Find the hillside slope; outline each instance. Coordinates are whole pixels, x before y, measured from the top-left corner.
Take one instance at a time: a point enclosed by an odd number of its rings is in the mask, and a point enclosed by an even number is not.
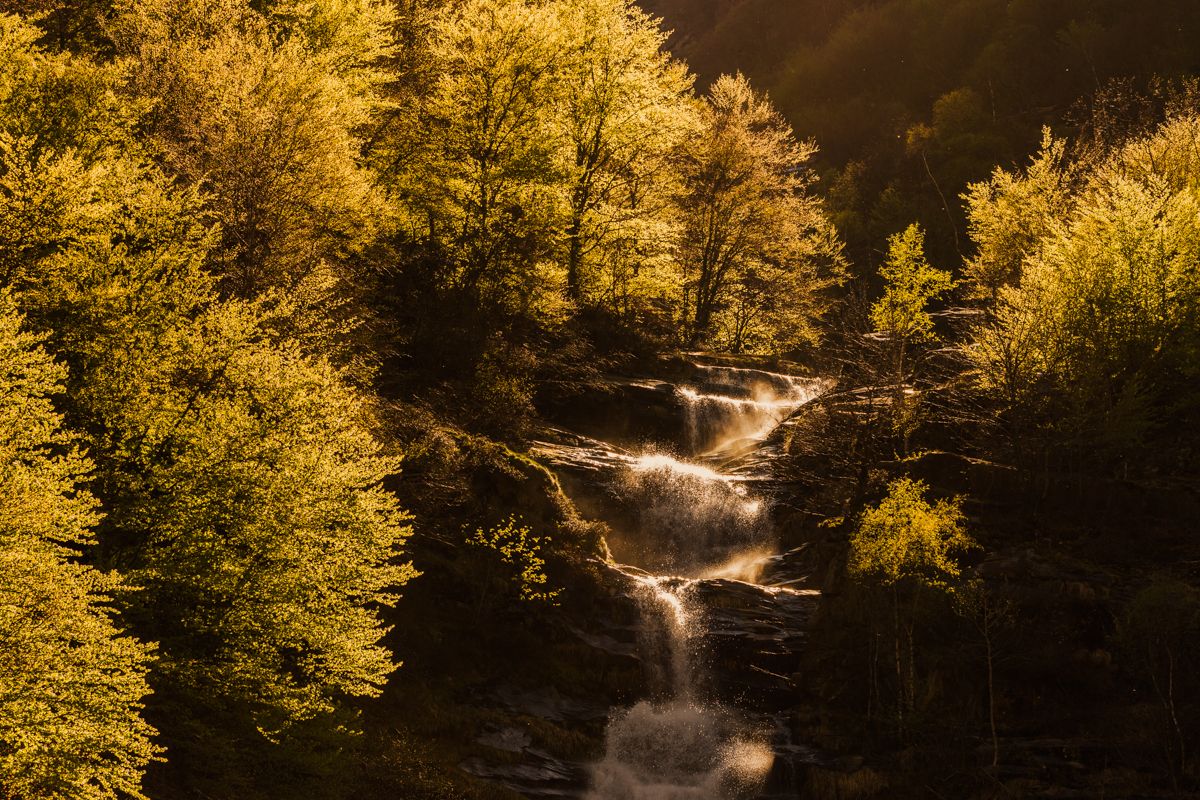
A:
[[[705,82],[721,73],[739,70],[768,92],[802,137],[813,137],[822,148],[825,185],[859,268],[871,265],[884,237],[917,218],[932,230],[936,257],[955,267],[964,236],[957,198],[967,182],[985,177],[996,164],[1020,163],[1037,144],[1043,124],[1070,133],[1090,112],[1089,97],[1127,76],[1137,88],[1147,86],[1152,76],[1175,77],[1200,70],[1200,6],[1188,0],[698,0],[642,0],[674,33],[670,45]]]

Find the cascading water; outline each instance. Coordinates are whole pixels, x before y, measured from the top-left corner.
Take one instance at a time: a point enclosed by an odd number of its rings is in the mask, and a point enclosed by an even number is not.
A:
[[[744,483],[705,466],[686,462],[662,454],[650,453],[635,459],[616,477],[617,488],[636,518],[636,529],[614,542],[618,558],[646,569],[690,576],[702,576],[715,567],[728,561],[735,552],[762,545],[769,533],[765,504],[761,499],[751,496]]]
[[[758,788],[775,760],[768,742],[734,712],[715,703],[702,701],[694,655],[697,626],[697,608],[689,596],[695,580],[647,576],[636,578],[638,597],[648,620],[642,652],[661,657],[655,662],[662,668],[654,687],[661,697],[639,703],[613,716],[606,732],[606,757],[594,766],[592,788],[585,800],[706,800],[744,796]]]
[[[705,582],[718,578],[751,581],[771,552],[771,530],[765,501],[750,490],[745,482],[704,464],[685,461],[656,451],[630,457],[616,454],[615,490],[634,511],[635,526],[613,549],[623,562],[637,564],[640,569],[625,571],[644,616],[641,649],[651,668],[652,697],[614,715],[608,722],[605,757],[592,767],[592,785],[586,800],[716,800],[754,796],[760,792],[775,759],[768,732],[737,711],[715,700],[707,689],[701,643],[706,611],[695,595]],[[760,441],[781,421],[820,391],[821,382],[761,371],[702,366],[699,385],[678,390],[688,416],[691,449],[714,461],[743,445]]]
[[[699,366],[696,385],[679,387],[678,392],[685,409],[689,448],[692,453],[714,456],[734,453],[760,441],[793,412],[821,392],[824,386],[823,380],[741,368],[713,366]]]
[[[652,690],[660,696],[687,700],[691,699],[696,688],[692,660],[696,629],[695,611],[688,593],[695,584],[694,580],[656,576],[644,576],[636,579],[636,595],[648,623],[642,631],[642,652],[655,656],[649,662],[658,668],[652,680]]]

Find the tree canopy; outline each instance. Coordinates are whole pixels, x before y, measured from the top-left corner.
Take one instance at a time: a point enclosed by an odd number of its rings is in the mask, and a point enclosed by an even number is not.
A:
[[[1009,193],[1044,194],[1045,184],[1071,186],[1062,201],[1026,204],[1020,217],[997,214],[995,195],[981,188],[971,194],[972,214],[989,222],[985,242],[1019,238],[1029,243],[1012,252],[1019,263],[1008,286],[1000,286],[988,320],[978,328],[970,351],[984,387],[1004,397],[1012,413],[1039,419],[1058,417],[1052,425],[1061,441],[1108,458],[1120,458],[1156,441],[1161,408],[1190,418],[1196,407],[1195,378],[1200,290],[1193,267],[1197,257],[1197,167],[1193,146],[1198,134],[1197,117],[1189,114],[1170,118],[1157,129],[1091,161],[1054,169],[1050,163],[1062,147],[1052,141],[1023,176],[996,175],[992,184],[1010,186]]]
[[[816,146],[796,141],[791,130],[765,97],[755,91],[742,75],[722,77],[714,84],[702,107],[700,132],[680,147],[682,229],[677,254],[681,272],[683,328],[690,344],[712,339],[724,342],[737,352],[760,336],[793,343],[814,337],[813,323],[822,311],[821,292],[835,282],[840,264],[840,245],[823,212],[821,202],[809,191],[813,178],[806,165]]]
[[[120,68],[39,50],[33,29],[4,16],[0,46],[10,53],[0,74],[0,217],[11,222],[2,233],[5,354],[13,383],[14,429],[30,439],[12,439],[13,467],[43,472],[9,475],[2,514],[12,516],[5,577],[14,634],[26,636],[28,602],[59,610],[34,650],[6,649],[30,699],[14,698],[13,713],[62,715],[57,722],[13,728],[44,731],[45,745],[31,740],[4,754],[10,767],[0,782],[16,796],[93,797],[136,795],[142,770],[156,750],[139,712],[147,681],[155,690],[147,709],[172,745],[195,720],[161,713],[164,704],[186,698],[190,716],[233,707],[268,737],[284,735],[290,724],[333,713],[350,697],[376,694],[397,663],[380,641],[386,631],[378,612],[414,572],[398,556],[409,529],[394,497],[381,483],[399,470],[398,453],[377,441],[372,403],[349,372],[297,331],[296,298],[271,286],[248,282],[230,293],[221,214],[210,214],[240,191],[223,182],[205,183],[137,132],[164,107],[146,103]],[[314,7],[280,7],[302,15],[287,24],[323,48],[357,47]],[[118,636],[106,608],[111,599],[137,637],[157,643],[153,662],[132,638]],[[56,679],[73,682],[61,710],[37,710]],[[18,311],[66,372],[58,371],[18,328]],[[270,80],[285,78],[291,68],[254,57],[253,68]],[[230,22],[218,10],[191,8],[200,28]],[[216,94],[230,88],[229,77],[208,76],[203,86]],[[221,135],[257,138],[261,133],[221,123]],[[73,563],[80,552],[118,577]],[[302,157],[297,163],[333,179],[328,167]],[[188,24],[183,8],[171,8],[170,24]],[[95,467],[89,468],[71,445],[87,448]],[[25,580],[37,595],[23,599],[16,586]],[[341,214],[345,196],[324,214]],[[90,493],[74,486],[88,474]],[[56,432],[60,414],[71,435]],[[192,52],[189,67],[205,62]]]
[[[26,327],[8,291],[0,294],[0,674],[0,792],[18,800],[91,798],[102,800],[142,796],[142,770],[161,750],[151,742],[155,732],[142,717],[143,699],[150,691],[145,678],[153,650],[125,633],[114,613],[114,594],[129,592],[119,577],[77,562],[82,549],[93,543],[93,530],[99,517],[97,500],[85,489],[90,467],[75,437],[63,429],[61,416],[55,412],[51,398],[63,390],[64,369],[50,358]]]

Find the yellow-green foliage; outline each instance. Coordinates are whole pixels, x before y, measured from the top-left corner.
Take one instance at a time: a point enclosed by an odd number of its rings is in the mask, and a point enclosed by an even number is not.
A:
[[[518,600],[525,602],[553,603],[562,590],[547,588],[548,578],[545,572],[545,561],[541,554],[543,547],[551,541],[549,537],[534,537],[531,528],[519,521],[517,517],[512,516],[499,524],[486,528],[477,528],[468,539],[469,544],[483,553],[485,558],[500,568],[500,577]],[[489,570],[489,581],[495,574]]]
[[[554,4],[563,54],[556,103],[568,154],[566,184],[570,197],[565,231],[568,290],[575,300],[586,299],[621,313],[629,301],[644,302],[653,288],[638,277],[661,263],[669,247],[671,227],[665,218],[675,180],[669,156],[673,147],[690,132],[693,122],[692,106],[686,100],[693,81],[685,66],[673,60],[664,48],[667,34],[631,0],[567,0]]]
[[[878,330],[897,340],[918,341],[932,336],[933,321],[928,311],[929,302],[949,291],[954,286],[950,273],[932,267],[926,259],[924,251],[924,233],[918,224],[912,224],[904,231],[889,238],[888,258],[878,271],[885,282],[885,294],[871,308],[871,320]]]
[[[474,0],[445,6],[431,24],[426,48],[429,88],[399,113],[406,122],[389,132],[387,150],[395,153],[394,188],[402,202],[408,237],[435,250],[435,285],[479,303],[553,326],[581,305],[599,306],[626,320],[647,320],[690,337],[739,349],[785,347],[816,339],[813,323],[825,305],[819,295],[841,271],[841,248],[817,198],[808,191],[812,176],[805,167],[816,148],[797,142],[785,120],[741,76],[720,79],[702,103],[691,97],[692,78],[663,48],[667,36],[631,0]]]
[[[141,719],[142,698],[150,692],[145,680],[150,649],[120,631],[109,608],[109,593],[125,590],[120,579],[75,562],[80,548],[91,543],[91,528],[98,518],[96,501],[81,485],[90,467],[73,438],[64,431],[48,397],[60,391],[64,372],[36,345],[36,337],[20,331],[22,321],[6,291],[0,294],[0,795],[15,800],[103,800],[141,796],[142,771],[159,750],[150,741],[155,731]]]
[[[924,498],[928,487],[922,482],[904,478],[892,482],[885,497],[878,506],[865,510],[851,538],[848,564],[850,573],[860,580],[885,586],[908,583],[947,590],[952,590],[962,574],[954,557],[975,545],[966,530],[959,500],[939,500],[932,505]]]
[[[964,195],[969,219],[969,231],[977,250],[965,268],[968,283],[977,297],[997,297],[1001,288],[1019,281],[1023,262],[1028,257],[1037,255],[1043,240],[1050,232],[1054,216],[1065,212],[1072,202],[1071,191],[1074,170],[1065,161],[1065,141],[1053,139],[1048,129],[1043,132],[1043,145],[1024,173],[1016,174],[997,167],[989,180],[971,184]]]
[[[790,126],[775,110],[767,97],[755,91],[742,75],[726,76],[716,80],[699,110],[699,129],[681,145],[677,161],[683,184],[678,202],[681,226],[677,254],[684,292],[680,323],[686,337],[694,343],[719,342],[736,351],[771,343],[788,346],[816,340],[814,324],[822,312],[821,292],[836,281],[841,267],[840,245],[824,213],[820,200],[808,191],[813,177],[807,167],[817,148],[810,142],[798,142]]]
[[[393,590],[414,575],[410,566],[390,563],[408,534],[404,514],[380,482],[399,468],[398,459],[387,457],[370,432],[366,402],[331,365],[305,356],[297,345],[265,340],[250,309],[225,303],[205,312],[171,344],[161,369],[146,369],[139,380],[153,403],[125,406],[108,419],[121,434],[120,472],[111,477],[128,487],[127,500],[113,522],[141,537],[136,578],[146,588],[139,598],[140,614],[153,616],[152,628],[163,647],[163,668],[188,689],[234,699],[268,732],[331,710],[339,695],[375,695],[396,665],[379,640],[385,631],[374,607],[394,603]]]
[[[1040,216],[1035,222],[999,214],[986,195],[973,197],[973,216],[991,221],[985,242],[1034,236],[1023,248],[1019,276],[1012,285],[1000,288],[988,320],[977,328],[970,352],[983,385],[1013,406],[1042,403],[1044,397],[1060,404],[1058,425],[1073,437],[1122,450],[1139,443],[1155,424],[1154,406],[1167,400],[1185,407],[1195,404],[1200,347],[1200,277],[1195,266],[1200,258],[1200,159],[1196,157],[1200,117],[1185,115],[1172,118],[1148,136],[1128,143],[1101,161],[1069,167],[1080,174],[1068,201],[1030,205]],[[1050,142],[1043,157],[1007,192],[1050,196],[1058,179],[1050,167],[1060,146]]]
[[[97,462],[96,490],[106,515],[97,530],[105,555],[126,567],[142,589],[127,601],[127,618],[139,635],[160,643],[153,681],[188,695],[196,706],[237,707],[267,733],[329,711],[345,695],[374,695],[396,665],[380,641],[386,631],[377,614],[413,572],[394,560],[408,532],[403,513],[381,483],[399,464],[373,437],[370,404],[345,373],[289,333],[286,301],[221,299],[208,272],[216,235],[205,223],[206,198],[148,167],[122,116],[96,115],[85,126],[44,99],[34,104],[15,102],[29,87],[5,77],[12,70],[35,86],[54,77],[68,109],[93,92],[91,71],[77,72],[69,59],[43,57],[18,26],[0,44],[23,55],[0,67],[0,219],[33,223],[4,226],[0,238],[7,261],[3,279],[34,329],[46,332],[47,348],[71,369],[65,383],[69,424],[86,433],[86,443]],[[56,149],[59,141],[80,141],[89,147]]]
[[[210,253],[211,261],[233,290],[247,295],[272,287],[291,287],[329,262],[339,264],[362,249],[385,224],[387,208],[370,172],[362,166],[360,133],[382,103],[377,86],[386,79],[379,65],[392,51],[390,27],[395,18],[391,5],[380,0],[285,0],[268,4],[263,14],[241,0],[121,0],[110,27],[129,68],[129,92],[154,104],[146,122],[168,167],[190,183],[203,182],[209,190],[205,203],[220,223],[220,246]]]
[[[553,323],[566,315],[566,297],[625,311],[664,287],[651,277],[664,266],[671,233],[667,210],[671,181],[667,156],[688,125],[690,76],[661,49],[665,37],[652,20],[627,0],[566,0],[552,3],[523,0],[475,0],[446,6],[433,20],[427,40],[430,88],[401,113],[406,121],[388,140],[402,161],[394,183],[410,223],[410,235],[440,248],[442,282],[485,303]]]
[[[447,289],[463,291],[489,305],[519,311],[531,304],[554,305],[546,296],[561,292],[548,259],[551,233],[562,213],[561,182],[567,162],[561,131],[554,116],[554,76],[561,53],[555,32],[556,22],[548,4],[511,0],[473,0],[447,6],[433,24],[429,46],[437,74],[430,89],[408,112],[415,115],[397,134],[403,140],[394,144],[407,155],[396,188],[410,211],[411,236],[437,243],[443,252],[440,279]]]

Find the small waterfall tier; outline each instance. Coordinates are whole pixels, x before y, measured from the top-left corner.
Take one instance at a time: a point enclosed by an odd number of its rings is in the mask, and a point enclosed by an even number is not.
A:
[[[753,369],[715,366],[698,366],[694,384],[680,386],[677,390],[685,411],[688,449],[691,453],[708,458],[734,456],[750,450],[791,414],[823,392],[828,384],[823,379],[795,376]]]

